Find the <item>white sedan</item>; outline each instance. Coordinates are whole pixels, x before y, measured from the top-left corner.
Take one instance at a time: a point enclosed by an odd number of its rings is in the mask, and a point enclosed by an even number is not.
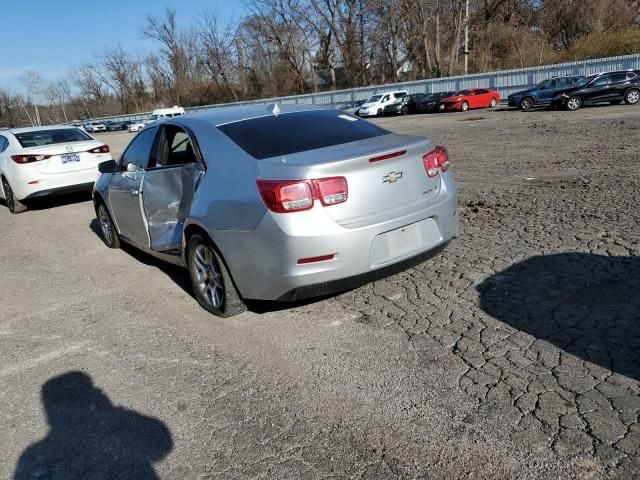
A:
[[[19,213],[26,210],[25,200],[54,194],[86,190],[91,190],[99,174],[97,167],[99,163],[112,159],[109,147],[78,128],[65,126],[19,128],[0,131],[0,194],[12,213]]]
[[[134,123],[133,123],[128,126],[128,131],[131,132],[137,132],[144,128],[148,122],[146,121],[139,121]]]

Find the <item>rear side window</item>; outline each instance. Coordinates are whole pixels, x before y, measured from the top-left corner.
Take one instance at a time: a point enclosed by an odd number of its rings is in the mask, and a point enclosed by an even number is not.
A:
[[[84,132],[76,128],[66,128],[64,129],[54,129],[33,131],[18,133],[14,134],[20,144],[23,148],[64,143],[68,143],[93,140],[92,138]]]
[[[613,83],[624,82],[627,80],[627,76],[626,72],[622,73],[616,73],[611,75],[611,82]]]
[[[390,132],[365,121],[340,112],[329,110],[298,112],[255,118],[218,126],[222,132],[247,153],[258,160],[277,156],[281,156],[353,142],[387,134]]]

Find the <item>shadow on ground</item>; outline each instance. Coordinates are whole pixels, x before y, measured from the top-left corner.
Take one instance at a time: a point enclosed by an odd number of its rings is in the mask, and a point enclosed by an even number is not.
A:
[[[567,253],[554,255],[533,257],[489,278],[478,286],[482,309],[493,317],[539,339],[547,341],[570,354],[636,380],[640,380],[640,257],[610,257],[581,253]]]
[[[45,438],[27,448],[20,457],[14,473],[14,480],[41,479],[95,479],[154,480],[158,478],[152,464],[161,460],[172,450],[173,444],[170,431],[161,421],[118,406],[114,406],[104,392],[94,386],[90,377],[82,372],[72,371],[50,379],[41,388],[42,403],[50,429]]]

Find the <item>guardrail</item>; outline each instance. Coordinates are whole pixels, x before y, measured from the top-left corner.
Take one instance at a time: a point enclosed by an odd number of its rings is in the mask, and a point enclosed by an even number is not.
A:
[[[629,55],[525,68],[457,76],[428,79],[315,93],[236,102],[189,107],[184,108],[186,112],[196,112],[228,106],[269,104],[269,103],[298,104],[302,103],[319,105],[332,106],[342,103],[366,99],[372,95],[392,89],[401,89],[411,93],[433,93],[479,87],[496,89],[504,100],[510,94],[536,84],[548,78],[556,76],[579,75],[587,76],[598,72],[631,69],[640,70],[640,53]],[[126,120],[147,120],[152,112],[129,114],[95,118],[87,121]]]

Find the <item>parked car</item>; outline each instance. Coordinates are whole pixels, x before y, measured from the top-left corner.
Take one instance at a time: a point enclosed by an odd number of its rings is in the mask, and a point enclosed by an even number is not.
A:
[[[60,193],[84,190],[91,191],[98,174],[97,164],[112,159],[108,146],[78,128],[66,126],[58,127],[39,127],[19,128],[2,131],[0,135],[0,192],[11,213],[19,213],[26,210],[25,200]]]
[[[478,88],[472,88],[459,91],[452,96],[441,100],[443,107],[441,110],[448,111],[456,110],[465,111],[478,108],[493,108],[497,106],[500,100],[500,96],[498,92],[494,90]]]
[[[359,111],[359,116],[365,117],[368,116],[382,116],[384,111],[384,107],[407,95],[407,91],[394,91],[371,96],[361,107]]]
[[[532,88],[517,92],[508,96],[508,105],[511,107],[517,107],[524,111],[528,111],[534,108],[550,106],[554,95],[557,92],[577,84],[583,80],[584,76],[566,76],[548,79],[541,82]]]
[[[104,131],[106,131],[106,127],[103,123],[99,122],[92,122],[94,123],[89,123],[85,124],[85,129],[87,132],[94,133]]]
[[[383,111],[384,115],[406,115],[411,113],[415,113],[416,102],[427,96],[425,94],[417,93],[419,94],[412,94],[406,95],[397,99],[392,103],[385,106]]]
[[[341,104],[337,107],[337,109],[350,114],[355,115],[359,115],[359,111],[361,106],[367,101],[365,100],[356,100],[358,101],[349,102]]]
[[[147,122],[145,121],[136,121],[129,124],[127,128],[129,132],[137,132],[139,131],[146,126]]]
[[[307,105],[225,107],[190,116],[177,117],[148,125],[129,143],[119,160],[100,164],[101,175],[93,191],[96,213],[106,246],[116,248],[122,240],[162,259],[187,267],[196,297],[201,306],[215,315],[228,316],[241,312],[247,299],[291,301],[340,291],[389,274],[436,252],[456,235],[458,220],[456,212],[457,190],[451,174],[447,150],[420,136],[394,134],[362,119],[344,115],[341,111]]]
[[[110,122],[105,122],[105,125],[106,131],[118,131],[122,130],[122,122],[116,121],[108,121]]]
[[[134,123],[134,122],[130,120],[126,120],[121,122],[121,129],[123,130],[127,130],[130,125]]]
[[[417,101],[415,109],[417,113],[431,113],[439,111],[442,104],[442,100],[450,97],[456,93],[452,91],[444,91],[446,92],[441,92],[429,94]]]
[[[172,106],[174,107],[155,109],[151,115],[150,120],[153,121],[165,118],[169,118],[177,116],[185,115],[185,108],[177,106]]]
[[[624,102],[630,105],[638,104],[640,100],[640,71],[629,70],[595,74],[586,78],[575,86],[558,91],[551,102],[556,107],[560,107],[575,111],[585,105],[590,105],[600,103],[618,104]]]

